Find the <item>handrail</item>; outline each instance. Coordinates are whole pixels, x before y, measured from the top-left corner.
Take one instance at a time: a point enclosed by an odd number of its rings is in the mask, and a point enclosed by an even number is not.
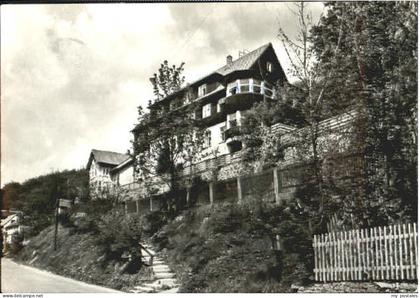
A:
[[[154,254],[152,253],[147,249],[139,242],[140,249],[144,250],[150,257],[148,266],[152,266],[153,264],[153,262]]]

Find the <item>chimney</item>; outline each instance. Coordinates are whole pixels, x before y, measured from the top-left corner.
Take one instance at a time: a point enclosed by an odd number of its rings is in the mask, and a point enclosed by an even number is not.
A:
[[[233,58],[231,55],[228,55],[226,58],[226,64],[228,65],[232,64]]]

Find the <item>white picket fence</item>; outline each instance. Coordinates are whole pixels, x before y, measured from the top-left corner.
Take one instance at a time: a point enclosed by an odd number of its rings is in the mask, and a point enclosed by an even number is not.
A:
[[[417,249],[418,233],[416,223],[389,226],[329,233],[314,236],[313,242],[315,263],[315,280],[324,282],[335,281],[385,280],[417,280],[417,265],[418,253]]]

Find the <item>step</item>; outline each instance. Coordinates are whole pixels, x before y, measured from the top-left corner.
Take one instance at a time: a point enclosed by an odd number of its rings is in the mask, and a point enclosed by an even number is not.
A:
[[[162,264],[155,264],[152,266],[153,270],[170,270],[169,266]]]
[[[168,268],[154,268],[153,266],[153,272],[156,273],[172,273],[172,271]]]
[[[154,292],[155,289],[151,287],[143,286],[135,286],[134,289],[134,291],[141,292],[145,292],[147,293]]]
[[[162,260],[158,260],[154,259],[153,261],[153,265],[165,265],[165,264]]]
[[[177,293],[179,289],[179,287],[173,287],[173,288],[166,290],[160,291],[160,293]]]
[[[144,284],[144,286],[149,287],[156,289],[162,288],[164,286],[170,287],[170,288],[178,286],[180,284],[177,284],[176,280],[172,278],[168,278],[166,279],[160,279],[155,281],[151,283]]]
[[[162,273],[158,272],[154,274],[154,277],[157,279],[163,279],[174,278],[175,276],[175,274],[174,273],[166,272],[164,273],[163,271]]]

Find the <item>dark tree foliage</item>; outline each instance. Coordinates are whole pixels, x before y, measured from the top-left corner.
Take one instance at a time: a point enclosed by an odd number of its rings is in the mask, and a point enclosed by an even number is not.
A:
[[[360,140],[364,153],[366,181],[365,190],[365,214],[359,214],[360,225],[369,226],[390,223],[407,219],[417,221],[417,2],[356,2],[350,3],[332,2],[327,4],[328,12],[312,30],[313,35],[314,49],[323,65],[322,72],[333,71],[334,75],[329,81],[325,93],[326,109],[334,111],[349,105],[359,106],[366,125],[360,132],[363,136]],[[337,27],[341,25],[345,27],[343,41],[337,54],[337,63],[331,62],[331,43],[338,39]]]
[[[2,189],[2,199],[3,207],[10,210],[16,210],[23,211],[24,215],[24,224],[28,225],[32,228],[34,235],[53,222],[56,199],[61,198],[73,199],[76,197],[87,200],[88,191],[88,174],[86,170],[81,170],[74,170],[57,172],[29,179],[21,184],[13,182],[5,185]]]

